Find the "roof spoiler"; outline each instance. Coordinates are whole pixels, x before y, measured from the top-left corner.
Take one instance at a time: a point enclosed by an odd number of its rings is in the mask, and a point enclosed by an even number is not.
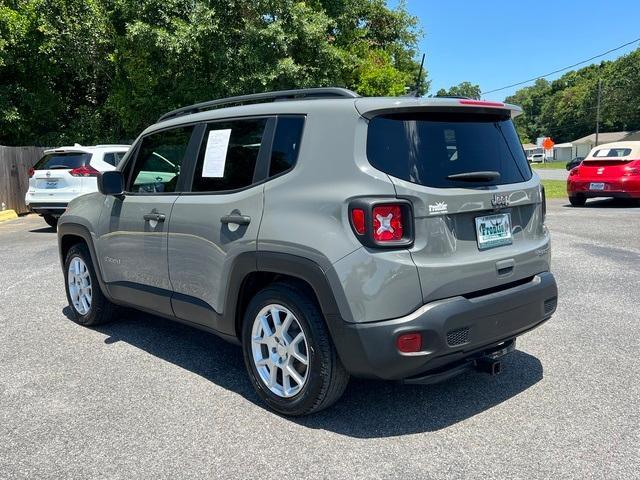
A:
[[[385,97],[361,97],[355,103],[356,109],[364,118],[369,119],[379,115],[393,113],[406,113],[420,111],[443,112],[460,112],[469,109],[478,113],[493,113],[504,112],[514,118],[522,113],[522,109],[517,106],[501,102],[452,97],[432,97],[422,98],[400,97],[395,98]]]

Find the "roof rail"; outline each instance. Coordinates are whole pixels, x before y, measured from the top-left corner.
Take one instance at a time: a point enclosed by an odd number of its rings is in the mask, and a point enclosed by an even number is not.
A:
[[[253,94],[225,98],[208,101],[177,109],[169,112],[161,116],[157,121],[160,122],[180,116],[212,109],[224,105],[254,103],[258,103],[262,101],[278,101],[300,99],[329,98],[356,98],[360,96],[352,91],[344,88],[334,87],[323,87],[319,88],[314,88],[300,89],[277,91]]]

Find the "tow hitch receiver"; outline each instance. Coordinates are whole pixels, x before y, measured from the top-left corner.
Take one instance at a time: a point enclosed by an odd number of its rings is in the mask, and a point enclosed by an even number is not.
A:
[[[502,369],[501,361],[492,359],[488,357],[483,357],[475,361],[475,367],[478,371],[490,374],[490,375],[495,376],[501,373]]]
[[[502,371],[501,358],[508,353],[515,349],[515,339],[508,342],[498,349],[488,353],[474,360],[475,369],[481,372],[487,373],[493,376],[499,375]]]

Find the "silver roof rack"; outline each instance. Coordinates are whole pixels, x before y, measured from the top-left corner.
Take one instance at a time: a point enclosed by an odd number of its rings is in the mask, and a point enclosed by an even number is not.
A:
[[[195,113],[216,108],[225,105],[256,103],[267,101],[279,101],[301,99],[330,98],[356,98],[360,96],[352,91],[344,88],[334,87],[322,87],[316,88],[300,89],[277,91],[245,95],[225,98],[208,101],[177,109],[169,112],[161,116],[158,120],[158,122],[184,115]]]

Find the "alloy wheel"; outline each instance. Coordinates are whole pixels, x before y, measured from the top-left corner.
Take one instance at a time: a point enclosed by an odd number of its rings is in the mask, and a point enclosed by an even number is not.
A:
[[[79,257],[73,257],[69,265],[68,272],[68,284],[70,297],[74,308],[79,314],[84,316],[90,311],[92,298],[92,285],[90,273],[88,268],[84,261]]]
[[[263,307],[253,321],[251,340],[252,357],[254,365],[260,379],[269,390],[276,395],[283,398],[293,397],[301,391],[307,380],[309,372],[309,351],[306,337],[298,320],[290,310],[280,304],[273,304]]]

